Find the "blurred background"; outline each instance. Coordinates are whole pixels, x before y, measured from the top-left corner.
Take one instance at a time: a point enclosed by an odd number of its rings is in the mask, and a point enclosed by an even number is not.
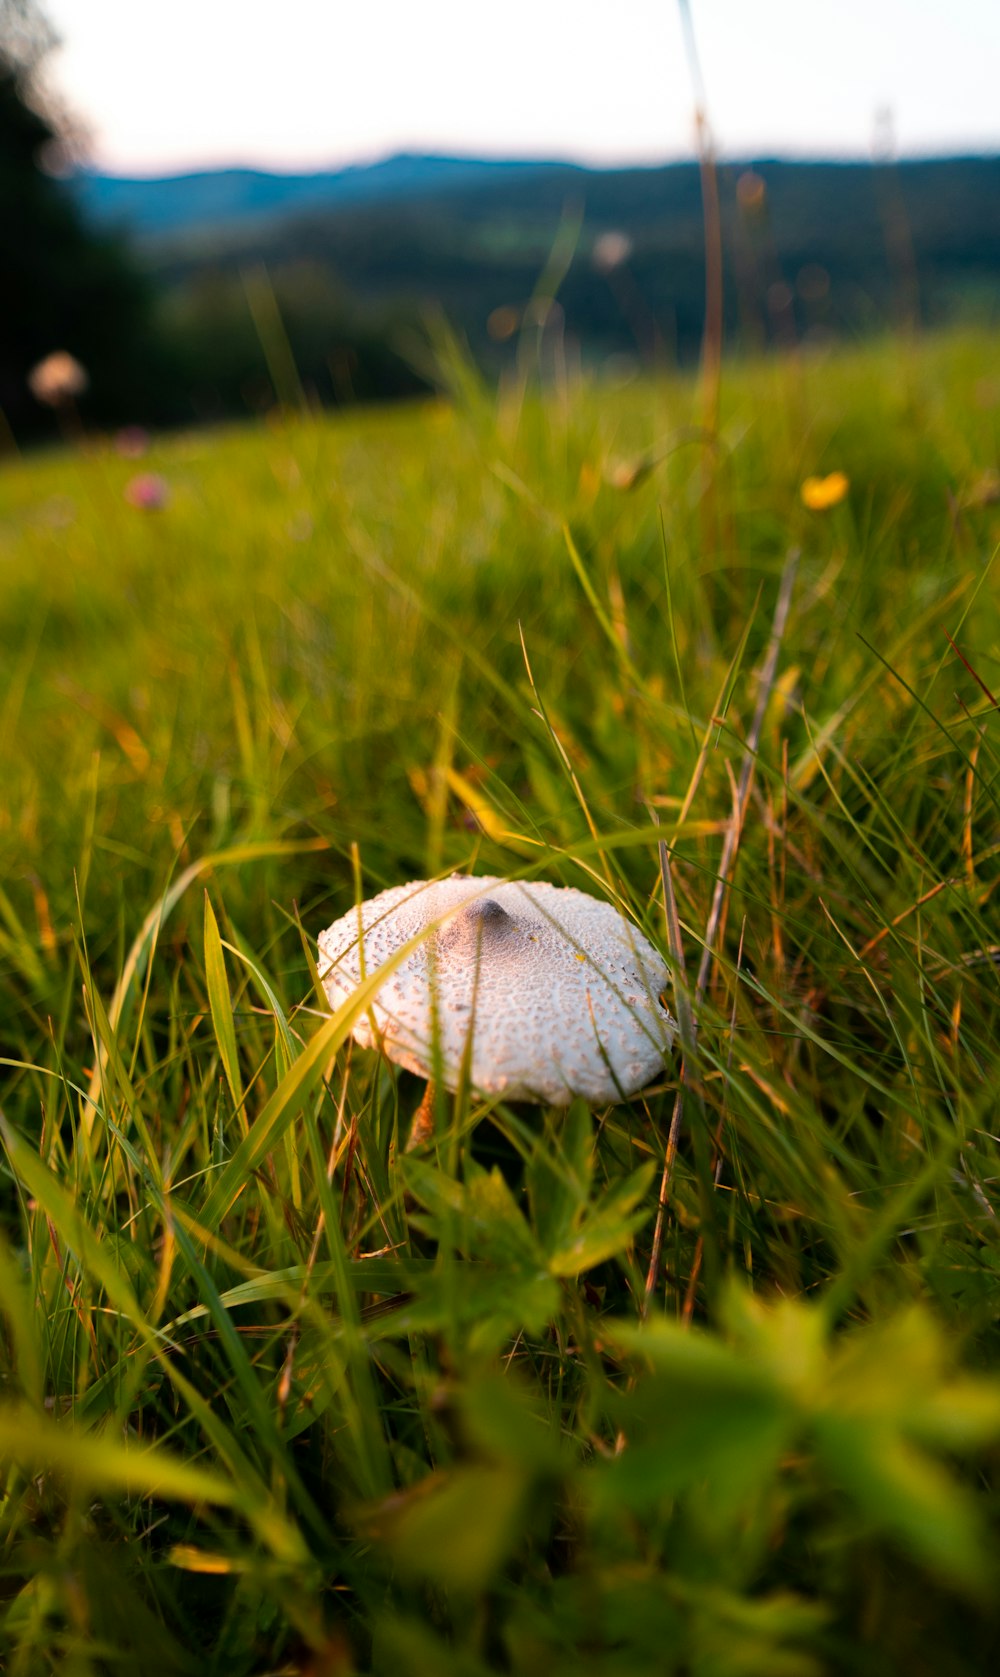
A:
[[[86,372],[71,398],[83,424],[161,426],[228,420],[295,405],[331,405],[409,397],[435,384],[442,343],[457,339],[488,378],[514,367],[527,335],[535,363],[561,375],[580,366],[618,383],[647,367],[671,368],[697,359],[705,325],[705,230],[701,160],[716,164],[726,352],[822,353],[830,343],[879,331],[996,320],[1000,261],[999,9],[994,0],[812,0],[713,1],[623,0],[614,16],[592,0],[517,0],[473,7],[451,0],[349,6],[310,0],[129,5],[126,0],[0,0],[0,430],[9,446],[55,435],[67,412],[28,375],[52,351],[68,351]]]

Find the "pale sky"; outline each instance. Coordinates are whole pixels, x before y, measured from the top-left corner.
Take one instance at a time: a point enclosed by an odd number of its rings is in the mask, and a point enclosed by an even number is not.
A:
[[[44,8],[64,39],[49,76],[91,130],[93,163],[118,172],[151,173],[239,163],[282,169],[335,167],[404,150],[464,155],[558,157],[593,162],[651,162],[691,154],[693,98],[676,0],[323,0],[44,0]],[[877,111],[891,109],[898,151],[905,153],[1000,149],[1000,0],[690,0],[711,121],[720,151],[729,156],[869,155]]]

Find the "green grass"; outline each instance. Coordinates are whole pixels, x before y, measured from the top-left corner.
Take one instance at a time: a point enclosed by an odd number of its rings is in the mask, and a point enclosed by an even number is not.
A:
[[[134,466],[104,447],[5,464],[0,480],[0,984],[3,1016],[0,1657],[10,1673],[480,1673],[798,1677],[821,1672],[979,1673],[997,1644],[1000,1269],[997,1206],[1000,812],[998,511],[987,490],[1000,445],[995,338],[956,337],[727,370],[719,447],[696,440],[697,394],[685,383],[486,392],[456,364],[454,403],[164,440],[147,463],[170,483],[169,506],[142,514],[122,494]],[[402,1154],[421,1086],[347,1040],[364,996],[330,1019],[315,982],[314,939],[357,895],[448,869],[548,878],[617,900],[671,958],[686,1042],[662,1084],[624,1107],[564,1114],[449,1096],[432,1147]],[[837,468],[850,476],[849,499],[822,515],[801,506],[801,480]],[[673,1115],[680,1145],[663,1174]]]

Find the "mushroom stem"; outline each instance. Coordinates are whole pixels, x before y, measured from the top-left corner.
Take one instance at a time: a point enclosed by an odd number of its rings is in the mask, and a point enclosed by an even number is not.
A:
[[[433,1138],[435,1130],[435,1086],[433,1080],[429,1080],[420,1104],[415,1114],[406,1148],[407,1153],[413,1150]]]

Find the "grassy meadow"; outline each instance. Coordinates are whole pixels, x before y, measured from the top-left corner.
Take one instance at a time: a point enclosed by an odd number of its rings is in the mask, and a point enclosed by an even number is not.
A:
[[[4,463],[0,472],[0,1128],[2,1132],[0,1664],[12,1674],[391,1673],[393,1677],[807,1677],[823,1673],[971,1675],[991,1667],[1000,1636],[1000,1234],[998,1226],[1000,695],[1000,341],[971,333],[725,368],[718,436],[706,439],[697,387],[676,377],[608,389],[560,372],[540,390],[529,356],[498,396],[454,359],[451,400],[170,438],[137,462],[100,443]],[[621,1107],[551,1112],[458,1094],[439,1098],[435,1141],[404,1154],[422,1085],[348,1040],[364,995],[331,1017],[315,980],[315,935],[363,895],[449,870],[549,879],[610,898],[643,927],[671,964],[682,1040],[662,1082]],[[803,481],[843,472],[850,490],[826,509],[803,505]],[[165,480],[164,506],[134,506],[129,481],[151,471]]]

